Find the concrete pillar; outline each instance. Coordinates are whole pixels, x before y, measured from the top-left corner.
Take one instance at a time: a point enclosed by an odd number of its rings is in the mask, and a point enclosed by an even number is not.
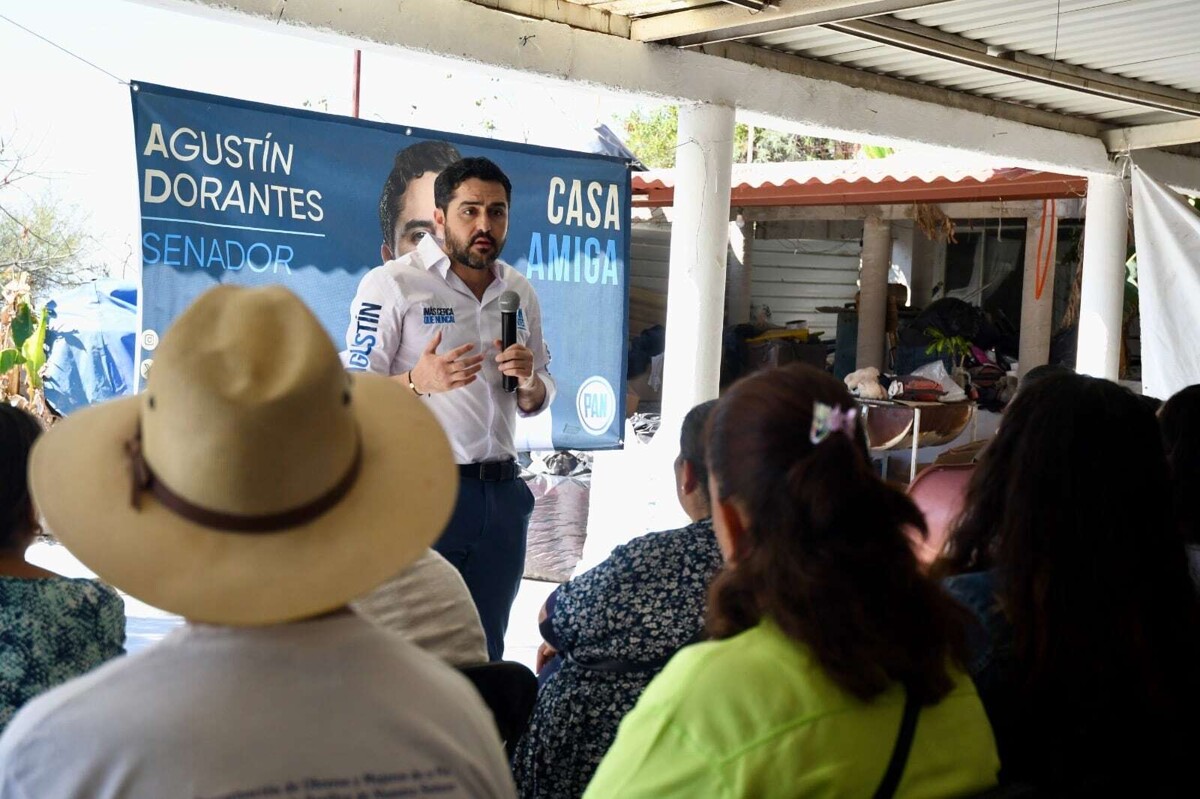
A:
[[[916,251],[916,238],[924,238],[924,234],[919,231],[911,220],[897,220],[891,222],[892,240],[891,267],[899,271],[903,278],[903,283],[909,290],[904,305],[913,305],[913,298],[914,274]]]
[[[753,221],[731,221],[728,226],[731,255],[726,285],[726,320],[729,325],[750,322],[750,308],[752,300],[752,273],[754,241],[757,223]]]
[[[944,273],[944,261],[945,243],[931,240],[919,229],[913,236],[912,277],[910,296],[910,305],[922,308],[928,306],[932,300],[932,291],[936,282],[935,275],[936,264],[940,250]]]
[[[1018,376],[1024,376],[1031,368],[1048,363],[1053,325],[1054,274],[1056,258],[1057,218],[1050,215],[1049,203],[1043,203],[1043,212],[1027,217],[1020,327],[1019,362]],[[1039,267],[1039,242],[1041,247]],[[1040,268],[1046,271],[1039,275]]]
[[[874,217],[865,220],[864,227],[860,277],[860,296],[858,312],[858,332],[856,356],[856,370],[873,366],[882,371],[884,367],[887,290],[892,248],[890,222]]]
[[[707,104],[680,106],[674,199],[675,213],[671,231],[661,427],[655,441],[664,438],[664,446],[677,449],[681,420],[694,405],[718,396],[728,240],[731,175],[735,118],[734,108]]]
[[[1090,176],[1088,182],[1080,310],[1076,369],[1081,373],[1113,380],[1118,379],[1124,292],[1128,221],[1125,189],[1122,179],[1106,176]]]

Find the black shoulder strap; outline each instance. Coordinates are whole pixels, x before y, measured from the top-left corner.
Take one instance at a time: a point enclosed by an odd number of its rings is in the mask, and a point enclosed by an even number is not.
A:
[[[885,773],[874,795],[874,799],[891,799],[894,795],[902,777],[913,741],[920,706],[906,688],[905,695],[905,703],[898,735]]]

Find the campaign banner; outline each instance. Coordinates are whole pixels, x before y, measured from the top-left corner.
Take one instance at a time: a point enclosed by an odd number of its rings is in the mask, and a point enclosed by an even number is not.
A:
[[[340,351],[345,349],[352,300],[362,276],[414,243],[426,231],[395,209],[432,208],[432,179],[409,181],[403,195],[395,196],[392,173],[417,152],[488,157],[513,181],[508,236],[500,259],[528,277],[539,299],[557,394],[551,408],[517,422],[520,449],[604,449],[620,447],[623,429],[628,300],[630,185],[628,164],[619,158],[491,140],[278,107],[137,82],[131,84],[141,217],[142,284],[138,374],[143,378],[152,366],[155,347],[174,319],[201,293],[219,283],[246,285],[282,284],[300,296],[317,315]]]

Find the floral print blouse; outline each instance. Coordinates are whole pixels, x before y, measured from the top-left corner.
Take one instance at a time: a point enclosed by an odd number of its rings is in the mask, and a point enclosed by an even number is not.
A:
[[[124,652],[125,630],[124,602],[114,589],[96,580],[57,577],[47,578],[0,577],[0,731],[5,727],[19,708],[38,694],[83,673]]]
[[[547,602],[548,616],[542,632],[562,657],[562,665],[542,687],[528,729],[514,756],[514,774],[522,799],[568,799],[580,797],[614,738],[619,724],[652,679],[677,650],[701,638],[709,584],[723,564],[709,518],[680,529],[648,534],[616,548],[606,562],[560,586]]]

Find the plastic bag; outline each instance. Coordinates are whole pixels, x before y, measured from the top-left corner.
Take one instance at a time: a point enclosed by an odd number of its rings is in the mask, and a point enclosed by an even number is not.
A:
[[[939,383],[946,393],[938,399],[942,402],[957,402],[965,400],[967,396],[963,389],[954,381],[946,370],[943,362],[939,360],[926,364],[915,370],[912,374],[933,380]]]

